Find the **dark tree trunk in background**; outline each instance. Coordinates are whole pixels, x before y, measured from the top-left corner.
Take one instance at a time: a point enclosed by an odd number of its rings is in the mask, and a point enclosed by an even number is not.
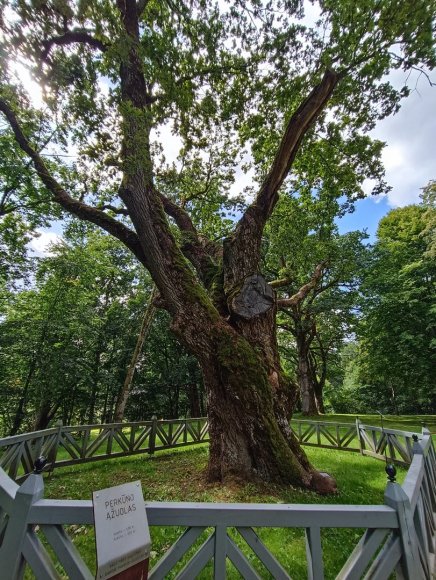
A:
[[[309,357],[310,340],[307,334],[301,328],[297,331],[296,340],[297,346],[298,364],[297,373],[301,402],[302,414],[306,416],[317,415],[318,411],[315,396],[314,386]]]
[[[20,429],[25,416],[25,408],[27,404],[28,398],[28,393],[32,379],[37,367],[37,358],[35,354],[32,358],[28,372],[23,390],[16,409],[13,422],[12,427],[10,431],[10,436],[17,434]]]
[[[21,427],[21,425],[25,416],[25,411],[24,409],[27,401],[24,394],[19,400],[14,416],[13,422],[10,431],[9,435],[12,436],[17,434]]]
[[[326,381],[318,380],[315,376],[313,380],[313,385],[316,405],[318,414],[325,414],[325,410],[323,396],[323,392]]]
[[[202,402],[200,399],[200,394],[198,384],[193,382],[186,385],[186,389],[188,397],[189,405],[189,415],[194,418],[203,416]]]
[[[176,384],[176,385],[166,385],[168,404],[168,418],[175,419],[179,418],[179,409],[180,389],[180,385]]]
[[[134,351],[127,371],[125,380],[121,389],[120,390],[115,407],[113,419],[114,422],[120,422],[123,420],[126,406],[132,385],[135,371],[137,366],[139,357],[142,351],[144,343],[149,333],[153,319],[155,311],[154,301],[157,294],[156,287],[154,286],[149,298],[147,306],[145,310],[140,329]]]
[[[319,339],[321,365],[318,365],[314,355],[310,355],[309,359],[311,371],[311,376],[315,398],[316,406],[319,414],[324,414],[325,412],[323,394],[327,376],[327,356],[320,340]]]
[[[391,391],[392,397],[391,396],[392,400],[393,408],[396,415],[398,416],[400,415],[398,406],[397,401],[396,392],[394,387],[393,384],[390,384],[389,387]]]
[[[43,430],[47,428],[50,422],[53,418],[56,412],[60,405],[60,401],[54,404],[50,400],[42,401],[34,421],[33,428],[34,431]]]

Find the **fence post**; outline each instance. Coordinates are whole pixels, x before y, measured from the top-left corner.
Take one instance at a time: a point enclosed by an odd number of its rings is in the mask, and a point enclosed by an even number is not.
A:
[[[55,425],[57,428],[57,432],[55,437],[54,444],[51,448],[48,454],[47,462],[49,466],[48,470],[51,474],[54,470],[55,464],[56,463],[57,455],[58,450],[62,432],[63,424],[62,420],[58,420]]]
[[[418,547],[416,534],[410,502],[408,497],[400,485],[392,482],[388,482],[385,492],[385,504],[393,508],[397,513],[399,525],[399,532],[402,548],[402,556],[399,564],[403,576],[408,580],[414,580],[421,577]]]
[[[413,455],[423,455],[423,449],[419,441],[418,435],[414,435],[416,434],[412,435],[413,443],[412,452],[413,450]]]
[[[150,435],[149,444],[149,454],[154,454],[155,450],[156,442],[157,422],[157,416],[153,414],[152,418],[152,422]]]
[[[358,442],[359,446],[360,454],[363,455],[363,446],[360,433],[360,425],[361,423],[358,416],[356,416],[356,421],[355,421],[357,437]]]
[[[2,545],[0,549],[1,573],[2,578],[14,579],[21,579],[24,573],[25,563],[23,555],[23,549],[28,529],[28,515],[31,508],[34,503],[43,497],[44,488],[43,477],[39,474],[30,474],[17,491],[12,511],[10,513]]]

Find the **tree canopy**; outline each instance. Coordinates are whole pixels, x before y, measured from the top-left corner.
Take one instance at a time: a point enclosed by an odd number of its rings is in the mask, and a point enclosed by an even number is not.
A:
[[[435,305],[436,287],[435,282],[436,270],[435,261],[428,254],[428,244],[424,233],[434,216],[434,210],[430,213],[421,204],[392,210],[379,224],[377,242],[374,246],[371,265],[362,288],[366,297],[363,322],[361,330],[362,337],[361,382],[379,393],[389,408],[397,413],[399,409],[406,412],[423,411],[430,412],[436,408],[434,370],[436,362],[436,326]]]

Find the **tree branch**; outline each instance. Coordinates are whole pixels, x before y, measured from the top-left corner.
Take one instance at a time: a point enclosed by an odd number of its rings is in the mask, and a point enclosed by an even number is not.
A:
[[[307,131],[315,121],[328,101],[339,79],[339,75],[332,71],[327,70],[321,81],[311,92],[290,119],[272,164],[270,171],[265,179],[255,200],[248,210],[255,211],[265,222],[271,214],[277,200],[277,193],[285,178],[289,172],[302,140]]]
[[[138,259],[143,264],[147,267],[147,258],[141,246],[139,239],[135,233],[124,225],[106,214],[99,209],[88,205],[70,196],[67,192],[56,180],[51,174],[39,153],[31,146],[29,141],[23,132],[15,114],[6,102],[0,98],[0,110],[8,120],[17,142],[20,147],[31,159],[38,175],[41,180],[53,196],[53,201],[57,203],[67,211],[81,219],[96,224],[121,241]]]
[[[158,192],[157,194],[161,200],[165,213],[169,216],[173,218],[184,237],[184,241],[182,247],[182,251],[195,268],[200,277],[204,282],[212,259],[210,254],[200,240],[198,232],[189,214],[184,209],[164,195]]]
[[[107,46],[100,40],[92,36],[89,32],[84,29],[75,29],[64,33],[63,35],[55,36],[42,42],[43,49],[41,56],[44,61],[46,60],[53,46],[63,46],[75,43],[86,44],[93,48],[100,50],[102,52],[106,52]]]
[[[103,210],[107,210],[111,211],[116,214],[121,215],[128,216],[129,214],[127,209],[125,208],[119,208],[114,206],[110,204],[105,204],[97,207],[97,209]]]
[[[285,330],[289,332],[295,337],[297,336],[296,330],[293,327],[286,324],[280,323],[277,324],[278,328]]]
[[[164,209],[168,216],[172,217],[181,231],[192,235],[196,237],[199,236],[189,214],[181,207],[176,203],[158,191],[158,195],[162,203]]]
[[[267,283],[273,288],[281,288],[290,284],[291,283],[291,279],[287,277],[287,278],[278,279],[273,281]]]
[[[315,288],[321,277],[325,266],[325,262],[322,262],[316,266],[316,267],[310,281],[299,289],[300,290],[288,299],[281,299],[277,300],[277,307],[281,308],[286,307],[294,307],[301,303],[307,296],[312,289]]]
[[[238,224],[228,247],[228,263],[234,262],[234,278],[236,271],[240,272],[238,276],[243,278],[257,270],[259,260],[261,236],[266,222],[270,216],[278,200],[278,192],[283,182],[290,170],[305,134],[314,123],[327,103],[340,79],[340,75],[335,72],[327,70],[319,84],[315,86],[308,96],[290,118],[270,169],[254,201],[247,209]],[[248,240],[251,248],[246,248]]]

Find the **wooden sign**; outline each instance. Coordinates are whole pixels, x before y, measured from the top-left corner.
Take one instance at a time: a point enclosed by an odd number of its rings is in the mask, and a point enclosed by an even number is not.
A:
[[[133,482],[110,488],[93,492],[93,501],[97,559],[97,580],[113,579],[120,580],[146,580],[148,576],[148,565],[151,542],[140,481]]]

